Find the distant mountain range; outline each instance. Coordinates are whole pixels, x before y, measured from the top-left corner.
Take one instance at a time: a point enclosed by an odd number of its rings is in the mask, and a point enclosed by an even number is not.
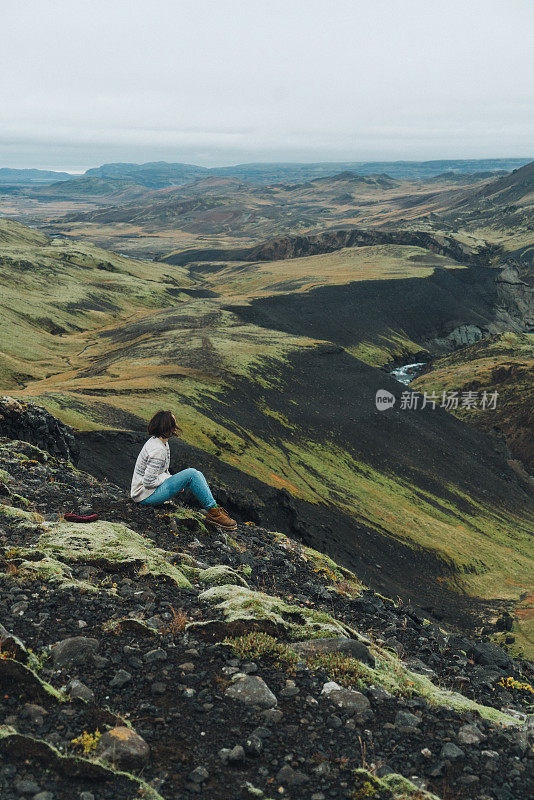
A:
[[[70,180],[73,176],[69,173],[35,169],[22,169],[0,168],[0,184],[12,184],[43,183],[54,181],[59,181]]]
[[[454,206],[467,193],[472,194],[473,180],[451,182],[446,181],[428,183],[394,179],[385,174],[360,175],[349,170],[338,174],[316,178],[300,183],[281,182],[270,185],[259,185],[231,176],[217,176],[210,173],[185,185],[155,189],[140,186],[120,178],[80,177],[68,182],[27,189],[32,198],[86,200],[97,205],[96,209],[76,209],[62,218],[61,224],[89,224],[98,226],[120,224],[133,225],[151,233],[180,230],[189,234],[206,235],[226,234],[251,237],[255,239],[306,231],[319,226],[338,224],[353,225],[379,214],[381,223],[389,215],[402,216],[435,213]]]
[[[110,163],[87,170],[82,177],[127,180],[139,185],[154,189],[180,185],[209,176],[231,177],[258,185],[277,183],[299,183],[348,171],[364,175],[385,173],[394,179],[425,179],[444,174],[492,172],[499,170],[509,172],[523,166],[532,159],[526,158],[501,158],[497,159],[481,159],[414,161],[285,163],[253,163],[222,167],[208,168],[184,163],[150,162],[144,164],[124,163]],[[47,183],[80,178],[67,173],[33,169],[17,169],[1,168],[0,173],[0,185]]]

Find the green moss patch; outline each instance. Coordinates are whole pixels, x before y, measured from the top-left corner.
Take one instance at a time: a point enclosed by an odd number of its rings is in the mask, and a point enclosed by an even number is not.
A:
[[[355,631],[324,612],[320,612],[289,604],[280,598],[251,590],[242,586],[224,585],[210,588],[199,595],[200,600],[214,606],[218,610],[222,612],[227,623],[248,623],[250,628],[262,627],[282,633],[288,638],[294,640],[302,640],[315,637],[338,636],[355,636]]]
[[[392,773],[381,779],[372,774],[363,767],[354,771],[353,776],[355,787],[351,795],[351,800],[441,800],[438,796],[421,789],[408,779],[396,773]]]
[[[199,572],[198,579],[201,584],[207,586],[232,585],[238,585],[247,587],[246,581],[241,577],[237,571],[226,565],[215,565]]]
[[[51,557],[67,563],[98,563],[102,562],[113,565],[135,564],[140,566],[142,573],[168,577],[179,587],[191,587],[190,583],[181,570],[167,560],[173,555],[153,545],[151,541],[121,523],[114,523],[106,521],[98,521],[91,524],[47,523],[38,541],[38,547]]]
[[[43,518],[40,514],[4,504],[0,504],[0,519],[2,518],[19,527],[35,527],[36,523],[42,522]]]

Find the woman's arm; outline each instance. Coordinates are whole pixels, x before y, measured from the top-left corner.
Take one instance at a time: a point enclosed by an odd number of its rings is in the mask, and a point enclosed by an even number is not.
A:
[[[148,458],[142,482],[144,487],[148,489],[155,489],[165,480],[170,477],[170,473],[164,470],[166,458],[164,451],[161,455],[159,453],[151,454]]]

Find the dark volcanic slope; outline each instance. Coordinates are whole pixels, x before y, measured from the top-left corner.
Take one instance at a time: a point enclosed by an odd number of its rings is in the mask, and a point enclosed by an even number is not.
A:
[[[306,293],[296,293],[256,299],[247,306],[231,308],[243,319],[265,327],[336,342],[345,347],[364,341],[372,341],[392,330],[401,330],[425,349],[436,350],[436,339],[444,337],[463,325],[475,325],[484,330],[494,317],[499,288],[495,281],[496,274],[493,269],[474,268],[459,270],[436,270],[430,277],[359,282],[341,286],[322,287]]]
[[[369,468],[389,474],[414,489],[423,501],[430,496],[438,514],[441,503],[454,505],[460,513],[477,514],[476,503],[486,505],[489,498],[502,514],[519,512],[534,514],[534,502],[488,438],[439,410],[401,410],[398,405],[403,387],[384,373],[366,365],[336,347],[325,346],[292,355],[282,372],[279,363],[263,368],[257,379],[236,379],[231,389],[219,397],[205,396],[202,402],[204,414],[236,434],[251,431],[255,439],[287,450],[288,463],[295,464],[294,449],[312,443],[317,452],[334,448],[353,458],[353,468],[365,476]],[[353,569],[376,588],[408,598],[428,608],[436,609],[450,619],[462,619],[471,606],[455,593],[446,591],[434,578],[455,572],[437,553],[391,535],[391,530],[356,520],[340,508],[345,498],[349,504],[350,489],[332,474],[328,478],[333,505],[309,504],[222,463],[219,459],[177,443],[172,467],[177,470],[192,463],[206,471],[211,480],[222,489],[224,502],[239,513],[289,531]],[[83,468],[128,485],[131,466],[144,437],[117,434],[118,447],[107,434],[89,433],[81,434]],[[375,391],[386,388],[398,397],[396,408],[387,412],[376,411]],[[262,410],[266,405],[275,415],[266,417]],[[389,492],[399,491],[399,484],[392,483]]]

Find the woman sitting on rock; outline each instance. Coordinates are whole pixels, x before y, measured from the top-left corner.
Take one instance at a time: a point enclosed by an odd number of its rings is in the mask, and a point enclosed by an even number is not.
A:
[[[168,471],[170,463],[170,450],[168,442],[170,437],[180,432],[175,416],[169,411],[159,410],[148,423],[148,431],[150,438],[146,441],[137,458],[131,484],[131,498],[141,505],[159,506],[185,489],[190,489],[206,512],[205,522],[231,532],[236,529],[237,523],[227,515],[224,509],[217,505],[203,474],[194,468],[188,468],[172,475]]]

